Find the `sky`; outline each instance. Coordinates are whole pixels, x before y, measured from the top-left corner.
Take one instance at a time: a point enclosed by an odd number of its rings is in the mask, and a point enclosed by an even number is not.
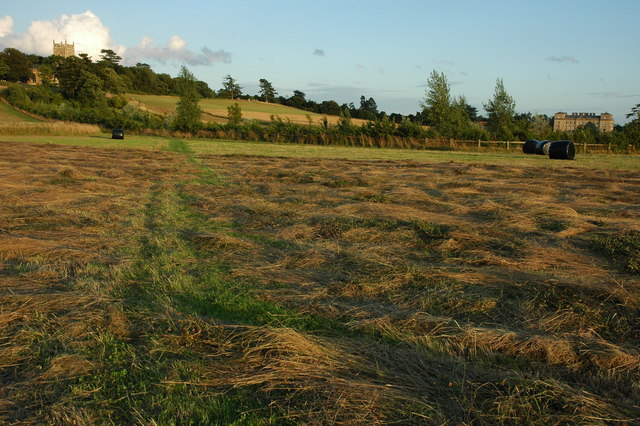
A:
[[[508,93],[515,99],[517,111],[551,115],[558,111],[571,112],[613,113],[616,123],[624,123],[633,105],[640,104],[640,0],[553,0],[446,0],[392,0],[329,0],[308,2],[300,0],[120,1],[4,0],[0,8],[0,48],[13,47],[22,51],[47,56],[52,54],[52,40],[74,42],[78,53],[88,53],[95,61],[106,47],[120,53],[125,64],[148,63],[156,71],[176,75],[185,64],[195,76],[217,91],[227,73],[237,80],[246,94],[259,94],[258,79],[267,78],[281,96],[289,96],[298,89],[317,102],[328,100],[359,105],[360,96],[373,97],[381,111],[409,114],[419,111],[425,96],[427,78],[433,70],[445,73],[454,96],[465,95],[467,102],[484,115],[483,105],[493,97],[497,78],[501,78]]]

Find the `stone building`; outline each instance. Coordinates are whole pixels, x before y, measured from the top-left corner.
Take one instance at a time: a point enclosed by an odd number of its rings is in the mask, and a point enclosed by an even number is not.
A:
[[[553,123],[553,130],[568,132],[573,131],[580,127],[590,123],[594,124],[597,130],[603,133],[613,131],[615,122],[612,115],[608,113],[604,113],[597,115],[594,113],[576,113],[568,114],[564,112],[559,112],[554,114]]]
[[[54,39],[53,44],[53,55],[57,56],[61,56],[65,58],[68,57],[75,56],[75,43],[69,45],[66,41],[63,43],[56,43]]]
[[[65,41],[64,43],[56,43],[54,39],[53,44],[53,55],[60,56],[65,58],[75,56],[75,43],[70,44]],[[35,85],[39,85],[43,83],[42,73],[41,73],[38,65],[32,69],[33,77],[28,83]],[[54,76],[51,77],[51,82],[57,84],[58,82],[57,78]]]

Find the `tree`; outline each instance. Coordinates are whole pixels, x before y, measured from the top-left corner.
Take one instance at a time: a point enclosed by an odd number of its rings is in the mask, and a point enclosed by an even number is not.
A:
[[[33,65],[28,56],[16,49],[12,48],[6,48],[0,55],[0,60],[2,60],[9,69],[5,76],[6,80],[25,83],[29,81],[33,78],[33,71],[32,73]]]
[[[339,104],[332,100],[328,100],[330,101],[324,101],[322,102],[320,107],[320,111],[322,114],[335,115],[337,116],[341,114],[342,111]]]
[[[122,59],[123,58],[116,54],[113,50],[109,49],[102,49],[100,57],[100,64],[111,66],[112,68],[116,68]]]
[[[96,75],[88,71],[82,70],[80,78],[76,83],[77,87],[76,99],[86,106],[94,106],[105,102],[104,92],[102,91],[103,81]]]
[[[379,114],[376,102],[373,98],[366,99],[363,94],[360,99],[360,105],[359,112],[360,118],[368,120],[376,120]]]
[[[214,98],[216,97],[216,93],[210,88],[206,82],[201,81],[197,81],[196,84],[197,90],[199,94],[202,98]]]
[[[56,76],[59,82],[59,86],[64,96],[68,99],[77,99],[80,88],[78,84],[82,77],[82,73],[88,71],[88,67],[86,63],[79,58],[74,56],[65,58],[60,64],[56,72]]]
[[[293,95],[289,98],[287,100],[286,105],[290,106],[295,108],[302,109],[304,108],[307,102],[305,96],[306,98],[306,94],[303,92],[298,90],[294,90]]]
[[[201,122],[200,118],[202,113],[199,103],[200,98],[197,91],[196,82],[197,81],[193,74],[183,65],[178,76],[180,80],[180,98],[177,104],[175,120],[173,120],[172,127],[174,130],[189,131],[197,131],[201,126]]]
[[[115,71],[115,70],[109,67],[98,67],[97,73],[103,82],[103,87],[106,92],[113,94],[118,94],[126,92],[126,85],[123,80]]]
[[[349,109],[344,109],[343,113],[341,114],[337,124],[337,126],[341,133],[346,134],[351,134],[355,132],[355,127],[353,126]]]
[[[72,57],[63,58],[55,73],[59,83],[60,90],[66,99],[78,101],[84,106],[102,106],[106,105],[106,99],[104,95],[104,91],[105,81],[98,68],[88,60],[86,56],[84,58]],[[114,70],[110,70],[115,75]]]
[[[524,140],[530,138],[532,125],[533,125],[533,115],[529,112],[522,113],[514,115],[514,120],[512,130],[513,137],[518,140]]]
[[[637,148],[640,148],[640,104],[638,104],[632,108],[630,113],[625,116],[628,118],[634,117],[635,118],[624,126],[623,132],[629,144],[633,145]]]
[[[369,123],[373,133],[373,135],[377,137],[391,135],[395,131],[396,127],[395,123],[390,120],[386,114],[382,114],[382,118],[378,120],[377,118],[373,123],[374,124]]]
[[[579,144],[585,143],[590,144],[596,143],[599,137],[599,133],[598,129],[594,123],[587,123],[576,128],[572,133],[572,137],[573,141]]]
[[[494,137],[504,140],[509,140],[513,138],[515,128],[515,102],[511,96],[505,91],[503,80],[499,77],[496,81],[496,85],[493,98],[487,104],[483,104],[484,109],[487,111],[488,117],[487,127]]]
[[[235,127],[240,125],[242,121],[242,114],[241,109],[238,103],[231,104],[227,108],[228,124]]]
[[[84,63],[88,65],[92,64],[92,58],[86,53],[81,53],[78,55]]]
[[[56,70],[54,66],[49,64],[43,64],[38,67],[37,71],[43,84],[46,85],[50,85],[54,80],[55,72]]]
[[[453,130],[452,107],[451,103],[450,86],[444,73],[439,73],[433,70],[427,81],[427,86],[426,97],[422,105],[425,112],[427,124],[431,126],[436,132],[443,136],[452,136]]]
[[[477,108],[469,105],[467,105],[467,114],[471,122],[475,122],[478,121],[478,117],[477,112],[478,112]]]
[[[161,93],[168,88],[161,84],[161,82],[158,77],[148,65],[144,64],[137,64],[136,67],[130,69],[130,74],[132,89],[138,91],[146,93]],[[179,91],[175,92],[179,94]]]
[[[468,138],[475,137],[476,131],[472,125],[471,117],[475,115],[476,109],[468,105],[465,96],[460,96],[456,98],[452,98],[450,91],[450,85],[445,74],[433,70],[427,81],[427,85],[426,98],[422,104],[423,110],[421,115],[423,119],[436,133],[442,137],[457,138]]]
[[[260,89],[260,94],[263,99],[265,102],[269,102],[275,100],[275,95],[276,97],[277,93],[270,82],[268,80],[264,79],[260,79],[259,81]]]
[[[532,117],[531,130],[531,134],[535,139],[542,140],[549,139],[552,129],[550,125],[550,121],[548,116],[544,114],[537,114]]]
[[[234,99],[242,95],[242,90],[241,92],[242,87],[228,74],[224,78],[223,83],[223,87],[219,93],[221,97],[227,98]]]
[[[451,104],[451,131],[450,136],[455,138],[468,139],[472,137],[472,123],[469,112],[473,109],[468,104],[465,97],[462,95],[454,99]]]
[[[1,80],[5,79],[8,74],[10,70],[9,66],[5,63],[3,59],[0,56],[0,80]]]

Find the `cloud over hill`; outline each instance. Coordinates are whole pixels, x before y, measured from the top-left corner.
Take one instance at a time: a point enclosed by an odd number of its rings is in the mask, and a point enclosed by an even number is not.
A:
[[[231,54],[223,50],[214,51],[204,46],[198,54],[186,48],[186,41],[174,34],[164,46],[159,46],[155,45],[153,39],[149,37],[143,37],[142,41],[136,46],[128,49],[123,53],[124,63],[133,64],[142,60],[154,60],[163,64],[171,62],[185,63],[192,66],[203,65],[207,66],[217,62],[231,63]]]
[[[164,46],[155,45],[152,38],[145,36],[137,46],[127,47],[116,44],[111,37],[109,28],[102,23],[101,19],[88,9],[84,13],[68,15],[64,14],[56,19],[33,21],[30,25],[26,33],[13,33],[13,18],[9,16],[0,17],[0,48],[12,47],[24,52],[47,56],[52,55],[52,42],[66,41],[75,43],[76,53],[86,53],[95,60],[99,59],[101,49],[112,49],[122,57],[125,64],[132,65],[138,62],[153,61],[164,64],[169,63],[183,63],[193,66],[203,65],[208,66],[218,62],[231,63],[231,54],[223,50],[213,51],[207,47],[202,47],[198,53],[186,48],[187,42],[178,35],[173,35]]]

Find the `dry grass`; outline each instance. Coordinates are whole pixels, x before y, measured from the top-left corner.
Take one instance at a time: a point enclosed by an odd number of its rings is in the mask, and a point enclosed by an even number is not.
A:
[[[229,156],[203,159],[236,185],[202,191],[191,188],[200,198],[203,213],[218,220],[231,222],[234,230],[263,244],[255,246],[227,245],[219,255],[233,267],[233,274],[259,283],[263,297],[301,311],[342,321],[361,331],[372,330],[427,349],[440,356],[466,359],[470,367],[481,363],[499,375],[514,367],[543,383],[557,382],[552,393],[579,383],[594,404],[603,406],[602,419],[616,410],[611,403],[622,394],[638,416],[640,368],[639,279],[625,272],[624,266],[600,254],[592,242],[597,235],[638,228],[640,176],[635,172],[595,172],[573,169],[549,173],[543,169],[456,163],[428,164],[249,158]]]
[[[183,154],[8,143],[1,143],[0,155],[0,423],[172,423],[188,421],[275,423],[579,424],[634,423],[640,419],[640,279],[627,268],[626,259],[609,256],[595,240],[637,232],[640,212],[640,173],[623,171],[562,170],[473,164],[295,159],[234,156],[204,156],[192,163]],[[266,318],[247,312],[241,298],[256,298],[268,308]],[[220,310],[216,297],[228,290],[234,294],[228,312]],[[203,179],[203,171],[214,171],[224,182]],[[208,408],[221,417],[199,415]],[[236,408],[212,410],[230,402]]]
[[[35,122],[17,121],[15,122],[0,122],[0,135],[36,135],[59,136],[84,136],[100,134],[101,131],[98,125],[64,122]]]
[[[48,145],[13,144],[2,142],[0,148],[0,307],[0,422],[48,423],[53,422],[85,424],[95,422],[97,418],[75,403],[65,408],[72,396],[68,384],[81,382],[103,368],[105,360],[91,353],[103,333],[124,336],[125,320],[114,315],[114,301],[107,294],[104,282],[98,282],[97,269],[119,262],[115,255],[124,242],[119,236],[122,232],[123,220],[142,204],[141,197],[152,184],[154,176],[166,174],[167,167],[181,161],[164,154],[141,153],[149,161],[141,166],[141,158],[115,152]],[[111,167],[118,165],[118,174],[113,174]]]

